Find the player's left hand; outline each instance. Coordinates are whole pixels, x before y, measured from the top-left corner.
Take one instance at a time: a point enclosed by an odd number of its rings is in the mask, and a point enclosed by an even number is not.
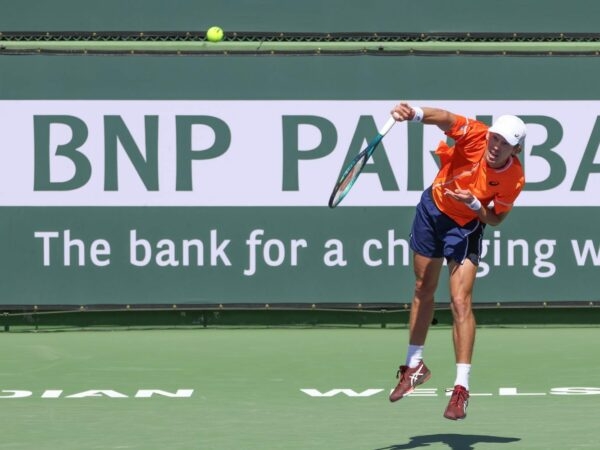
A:
[[[460,189],[451,190],[446,188],[443,194],[463,203],[468,204],[472,202],[475,198],[472,193],[468,190]]]

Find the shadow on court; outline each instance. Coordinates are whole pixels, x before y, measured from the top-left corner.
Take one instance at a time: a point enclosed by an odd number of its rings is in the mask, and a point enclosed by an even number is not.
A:
[[[382,448],[374,449],[375,450],[401,450],[414,449],[422,447],[427,447],[432,444],[437,443],[445,444],[452,450],[475,450],[478,443],[492,443],[499,444],[520,441],[520,438],[502,437],[497,436],[479,435],[445,434],[434,434],[432,435],[424,435],[411,437],[409,442],[405,444],[397,444]]]

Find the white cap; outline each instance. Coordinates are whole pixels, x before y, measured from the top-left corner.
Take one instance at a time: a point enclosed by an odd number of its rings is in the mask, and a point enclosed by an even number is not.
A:
[[[489,131],[500,135],[512,146],[522,143],[526,135],[526,124],[519,118],[512,115],[502,115],[496,119],[493,124],[489,129]]]

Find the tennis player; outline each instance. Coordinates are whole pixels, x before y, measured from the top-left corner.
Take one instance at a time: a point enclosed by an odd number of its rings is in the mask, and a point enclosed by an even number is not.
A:
[[[409,342],[405,365],[401,365],[397,374],[399,382],[388,398],[393,402],[412,392],[417,386],[427,381],[432,375],[423,360],[423,351],[429,326],[433,318],[434,296],[445,257],[448,264],[451,307],[453,318],[453,338],[456,366],[456,378],[450,400],[443,417],[453,420],[465,419],[469,397],[469,379],[476,329],[476,324],[472,308],[472,291],[481,254],[481,244],[485,225],[498,226],[508,215],[524,184],[523,168],[517,156],[521,152],[527,128],[517,116],[505,115],[498,117],[491,127],[481,122],[437,108],[412,106],[401,102],[391,112],[397,122],[410,121],[438,126],[446,135],[454,140],[454,147],[441,142],[436,151],[441,163],[441,167],[431,186],[425,190],[417,207],[410,238],[416,280],[409,322]]]

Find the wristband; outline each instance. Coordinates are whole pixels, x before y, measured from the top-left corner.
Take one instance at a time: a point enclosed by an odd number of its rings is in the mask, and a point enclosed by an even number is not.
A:
[[[422,108],[418,107],[412,107],[413,113],[414,111],[413,117],[409,120],[412,122],[420,122],[422,121],[424,116],[424,112]]]
[[[475,211],[479,211],[482,207],[480,200],[475,197],[474,197],[472,201],[466,205],[472,210]]]

